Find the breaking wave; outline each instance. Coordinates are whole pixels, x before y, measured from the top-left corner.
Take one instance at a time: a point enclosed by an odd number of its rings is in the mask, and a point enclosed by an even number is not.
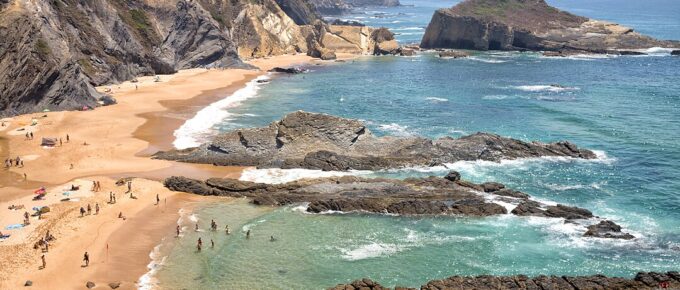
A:
[[[237,106],[242,102],[246,100],[257,96],[257,94],[263,83],[257,81],[269,79],[269,76],[265,75],[256,78],[247,83],[245,87],[238,90],[231,95],[223,99],[213,103],[197,112],[195,116],[187,121],[173,133],[176,139],[173,144],[176,149],[184,149],[199,146],[205,138],[216,133],[212,127],[233,115],[227,110]]]

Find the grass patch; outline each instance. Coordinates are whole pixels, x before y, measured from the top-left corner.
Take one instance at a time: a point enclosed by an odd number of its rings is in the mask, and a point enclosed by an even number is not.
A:
[[[46,57],[50,55],[51,54],[51,50],[49,46],[46,41],[42,38],[40,38],[36,41],[35,46],[35,51],[42,57]]]

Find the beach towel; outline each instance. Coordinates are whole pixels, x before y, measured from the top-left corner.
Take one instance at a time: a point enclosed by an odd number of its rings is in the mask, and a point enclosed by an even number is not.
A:
[[[11,224],[13,225],[9,225],[4,228],[7,230],[19,229],[25,226],[22,224]]]

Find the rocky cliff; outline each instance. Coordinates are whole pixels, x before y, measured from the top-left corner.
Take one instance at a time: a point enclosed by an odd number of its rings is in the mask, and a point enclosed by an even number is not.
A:
[[[180,69],[196,67],[245,67],[241,59],[300,52],[319,57],[325,54],[330,59],[335,48],[325,48],[323,39],[331,29],[320,17],[306,0],[95,0],[88,1],[71,0],[1,0],[0,5],[0,99],[0,117],[44,110],[67,110],[97,106],[101,95],[92,87],[131,79],[137,76],[170,73]],[[346,31],[334,46],[340,48],[346,46],[343,39],[361,38],[361,31]]]
[[[467,0],[451,8],[436,10],[427,28],[421,43],[421,48],[451,48],[481,50],[524,50],[605,53],[616,53],[620,50],[643,49],[653,47],[675,47],[680,46],[678,42],[658,40],[638,33],[632,29],[617,24],[594,20],[574,15],[550,6],[543,0]]]
[[[240,129],[218,135],[210,141],[196,148],[156,153],[155,158],[206,164],[290,168],[302,168],[328,170],[374,170],[412,166],[430,166],[466,160],[479,160],[498,161],[502,159],[510,159],[547,156],[561,156],[590,159],[597,157],[592,151],[581,149],[569,142],[544,143],[536,142],[525,142],[486,133],[479,133],[455,139],[448,137],[433,140],[420,137],[375,137],[361,121],[298,111],[290,114],[264,128]]]
[[[511,276],[492,276],[488,275],[472,277],[468,276],[454,276],[444,279],[431,281],[419,288],[421,290],[468,289],[526,290],[533,289],[572,290],[594,289],[605,290],[640,289],[648,290],[657,289],[680,289],[680,273],[675,271],[665,273],[649,272],[640,272],[632,279],[613,277],[607,277],[602,275],[582,276],[539,276],[532,278],[523,275]],[[348,284],[340,284],[328,290],[391,290],[369,279],[361,279]],[[414,290],[417,288],[395,287],[395,290]]]

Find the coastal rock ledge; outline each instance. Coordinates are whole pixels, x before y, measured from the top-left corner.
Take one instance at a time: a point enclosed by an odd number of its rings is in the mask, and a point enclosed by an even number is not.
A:
[[[543,0],[466,0],[451,8],[436,10],[427,28],[420,46],[427,49],[445,48],[480,50],[516,50],[549,51],[565,53],[589,53],[636,54],[635,50],[657,47],[680,47],[680,42],[660,40],[637,33],[631,28],[612,23],[582,17],[551,7]]]
[[[330,171],[365,170],[375,170],[413,166],[433,166],[462,161],[484,160],[498,162],[504,159],[531,158],[549,156],[588,159],[596,159],[596,154],[589,150],[581,149],[567,141],[553,143],[527,142],[487,133],[478,133],[458,138],[444,137],[435,140],[419,137],[374,136],[362,121],[321,114],[298,111],[290,114],[264,128],[239,129],[221,134],[199,147],[155,153],[154,158],[194,163],[201,163],[228,166],[256,166],[260,168],[303,168]]]
[[[572,277],[568,276],[539,276],[532,278],[523,275],[511,276],[491,276],[487,275],[474,277],[464,276],[454,276],[441,280],[432,280],[418,289],[423,290],[466,289],[491,289],[506,290],[541,289],[564,290],[583,290],[587,289],[608,290],[637,289],[680,289],[680,274],[676,270],[665,273],[647,272],[640,272],[632,279],[609,277],[603,275],[581,276]],[[327,289],[332,290],[389,290],[393,288],[382,287],[380,284],[365,278],[348,284],[341,284]],[[415,290],[418,288],[395,287],[394,290]]]
[[[166,179],[163,184],[171,190],[206,195],[237,197],[249,197],[255,205],[282,206],[306,202],[306,211],[310,213],[337,212],[354,212],[411,216],[433,215],[444,216],[468,216],[481,217],[506,214],[510,213],[517,216],[531,216],[563,219],[565,223],[569,223],[582,226],[586,238],[633,239],[632,235],[621,231],[621,227],[613,222],[596,217],[587,209],[559,204],[551,205],[532,200],[528,194],[507,188],[503,184],[492,182],[477,184],[461,179],[458,172],[452,171],[444,177],[408,178],[403,180],[383,178],[366,178],[351,176],[306,179],[280,184],[267,184],[224,178],[212,178],[204,181],[174,176]]]

